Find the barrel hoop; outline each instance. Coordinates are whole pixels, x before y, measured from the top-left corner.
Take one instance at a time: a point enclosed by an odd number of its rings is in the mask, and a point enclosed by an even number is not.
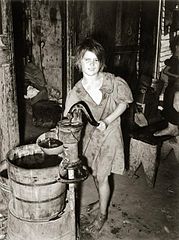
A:
[[[63,195],[65,194],[65,190],[64,192],[57,196],[56,197],[45,200],[39,201],[31,201],[22,199],[17,197],[13,195],[13,197],[22,202],[31,203],[35,204],[38,203],[44,203],[53,201],[59,198]]]
[[[65,213],[64,209],[59,212],[56,213],[51,216],[47,217],[45,217],[37,219],[30,219],[23,217],[19,216],[16,214],[14,209],[12,205],[13,199],[11,199],[9,205],[9,209],[10,215],[8,216],[12,216],[19,220],[24,222],[35,223],[42,223],[52,221],[52,222],[57,220],[57,219],[61,218],[64,213]],[[11,224],[8,229],[7,234],[7,236],[9,231],[11,228]],[[17,239],[19,240],[19,238]],[[10,238],[9,240],[11,240]]]
[[[34,180],[34,184],[23,183],[16,180],[12,178],[9,179],[16,183],[20,185],[29,186],[42,186],[51,185],[56,183],[60,183],[59,182],[58,180],[51,181],[53,182],[46,183],[36,184]]]

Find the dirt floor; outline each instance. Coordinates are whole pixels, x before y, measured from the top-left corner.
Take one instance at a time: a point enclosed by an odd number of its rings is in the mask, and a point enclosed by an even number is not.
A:
[[[96,212],[90,215],[87,214],[84,207],[97,199],[97,193],[91,176],[81,184],[81,202],[80,225],[80,240],[90,240],[94,239],[103,240],[115,240],[119,239],[128,240],[179,240],[179,169],[179,165],[173,152],[171,152],[167,157],[160,161],[155,187],[151,188],[147,185],[142,167],[141,166],[132,180],[126,175],[122,176],[114,175],[112,181],[114,186],[108,214],[108,219],[99,235],[94,238],[85,231],[85,227],[92,221],[96,214]],[[4,197],[2,195],[3,191],[1,191],[0,202],[0,239],[6,239],[7,208],[7,204]],[[31,115],[28,115],[26,129],[26,143],[32,143],[37,136],[46,131],[46,129],[41,128],[37,128],[32,125],[32,119]]]
[[[99,240],[115,240],[119,239],[128,240],[160,240],[175,240],[179,239],[179,194],[179,163],[176,162],[174,154],[172,153],[164,160],[160,164],[156,183],[154,189],[149,188],[146,183],[142,167],[140,168],[135,179],[131,180],[126,176],[114,176],[114,190],[109,209],[108,219],[101,233],[98,237]],[[94,194],[94,187],[92,179],[90,178],[84,182],[82,200],[84,206],[92,201],[96,200],[96,194]],[[88,216],[84,210],[81,220],[81,224],[82,228],[92,220],[93,216]],[[86,235],[85,231],[82,231],[82,239],[86,240],[94,239]]]

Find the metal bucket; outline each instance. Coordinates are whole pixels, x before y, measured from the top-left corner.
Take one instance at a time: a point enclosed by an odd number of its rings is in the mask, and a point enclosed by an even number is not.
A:
[[[9,187],[11,192],[12,200],[12,207],[15,214],[19,219],[23,219],[31,221],[35,221],[46,220],[50,219],[56,216],[61,212],[62,212],[65,206],[66,190],[66,184],[62,183],[58,181],[59,173],[59,165],[62,159],[55,155],[49,156],[44,154],[40,148],[35,144],[30,144],[18,147],[17,147],[9,151],[7,155],[7,163],[9,183]]]

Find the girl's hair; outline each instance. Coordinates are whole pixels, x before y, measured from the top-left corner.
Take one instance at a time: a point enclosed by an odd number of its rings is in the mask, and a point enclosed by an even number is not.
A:
[[[86,51],[90,51],[94,53],[97,57],[99,61],[100,65],[100,71],[102,71],[104,69],[105,65],[105,51],[103,47],[100,43],[95,40],[91,38],[86,38],[83,42],[76,47],[75,61],[75,65],[81,72],[81,61]]]

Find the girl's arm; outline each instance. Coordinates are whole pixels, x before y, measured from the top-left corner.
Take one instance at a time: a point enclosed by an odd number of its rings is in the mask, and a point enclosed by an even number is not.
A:
[[[128,105],[128,103],[122,102],[124,103],[120,103],[116,109],[107,117],[103,120],[99,121],[100,125],[97,127],[100,131],[104,131],[110,123],[114,121],[117,118],[123,114],[126,109]]]
[[[112,122],[117,118],[123,114],[123,113],[126,109],[128,105],[127,103],[123,102],[124,103],[120,103],[114,111],[115,112],[113,112],[107,117],[103,120],[101,121],[103,121],[107,124],[105,125],[108,125]]]

